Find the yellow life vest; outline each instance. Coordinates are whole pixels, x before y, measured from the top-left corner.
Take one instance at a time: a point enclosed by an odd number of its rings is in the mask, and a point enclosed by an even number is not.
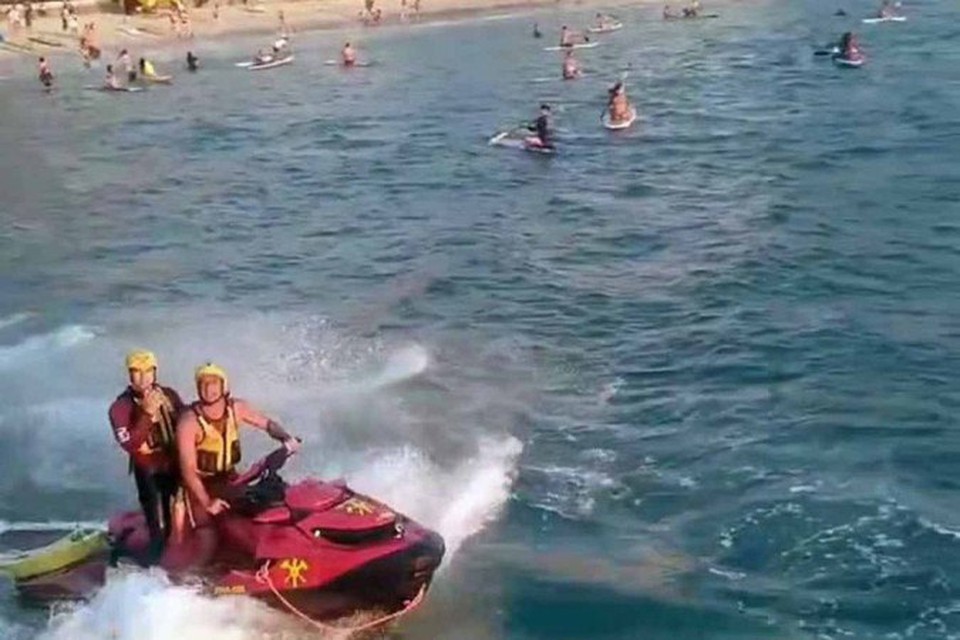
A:
[[[175,422],[173,414],[174,407],[167,395],[162,393],[163,400],[157,416],[153,423],[147,438],[138,449],[138,453],[147,456],[161,452],[172,453],[175,449]],[[142,399],[134,396],[133,400],[138,406],[142,406]]]
[[[156,75],[155,70],[151,62],[145,59],[143,71],[144,75],[152,77]]]
[[[192,408],[197,418],[201,431],[197,445],[197,468],[200,476],[208,477],[230,473],[241,460],[241,452],[238,427],[232,400],[228,400],[226,409],[222,418],[214,421],[208,420],[203,414],[198,404],[194,404]]]

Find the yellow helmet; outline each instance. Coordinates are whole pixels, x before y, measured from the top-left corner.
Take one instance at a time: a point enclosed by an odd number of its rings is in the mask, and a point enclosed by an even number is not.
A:
[[[198,386],[203,377],[215,377],[221,380],[223,387],[223,393],[226,394],[229,389],[228,377],[224,369],[211,362],[208,362],[196,368],[195,373],[195,382]]]
[[[153,352],[146,350],[133,350],[127,354],[125,362],[128,370],[144,371],[157,368],[157,360]]]

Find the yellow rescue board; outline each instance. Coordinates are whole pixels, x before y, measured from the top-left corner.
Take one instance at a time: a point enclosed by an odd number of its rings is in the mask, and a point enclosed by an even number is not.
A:
[[[0,573],[5,573],[16,581],[24,580],[60,570],[78,563],[89,557],[106,550],[109,546],[105,531],[88,530],[78,530],[46,546],[31,550],[8,555],[0,556]]]

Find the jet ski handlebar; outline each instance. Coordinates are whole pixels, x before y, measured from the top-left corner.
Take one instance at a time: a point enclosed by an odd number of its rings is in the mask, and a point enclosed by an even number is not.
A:
[[[230,481],[231,486],[244,486],[252,484],[263,477],[277,473],[284,466],[287,461],[293,454],[286,446],[281,446],[254,463],[243,473],[237,476]]]

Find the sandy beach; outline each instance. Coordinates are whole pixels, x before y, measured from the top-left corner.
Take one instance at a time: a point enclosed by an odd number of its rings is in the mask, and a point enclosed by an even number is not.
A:
[[[122,48],[157,50],[174,46],[201,49],[203,41],[245,34],[289,32],[339,28],[354,26],[372,29],[389,25],[399,25],[522,9],[533,9],[567,5],[559,0],[422,0],[417,13],[414,9],[414,0],[407,0],[407,8],[402,7],[403,0],[379,0],[375,6],[383,12],[378,25],[361,19],[362,0],[295,0],[274,2],[224,3],[209,1],[203,7],[189,9],[191,35],[177,34],[171,24],[168,9],[149,14],[124,15],[116,4],[89,4],[78,6],[80,23],[96,22],[98,43],[107,53]],[[47,16],[35,17],[31,29],[12,30],[5,20],[0,26],[5,41],[0,46],[0,56],[77,54],[79,36],[62,30],[58,3],[47,3]],[[656,0],[641,0],[642,3],[656,4]]]

